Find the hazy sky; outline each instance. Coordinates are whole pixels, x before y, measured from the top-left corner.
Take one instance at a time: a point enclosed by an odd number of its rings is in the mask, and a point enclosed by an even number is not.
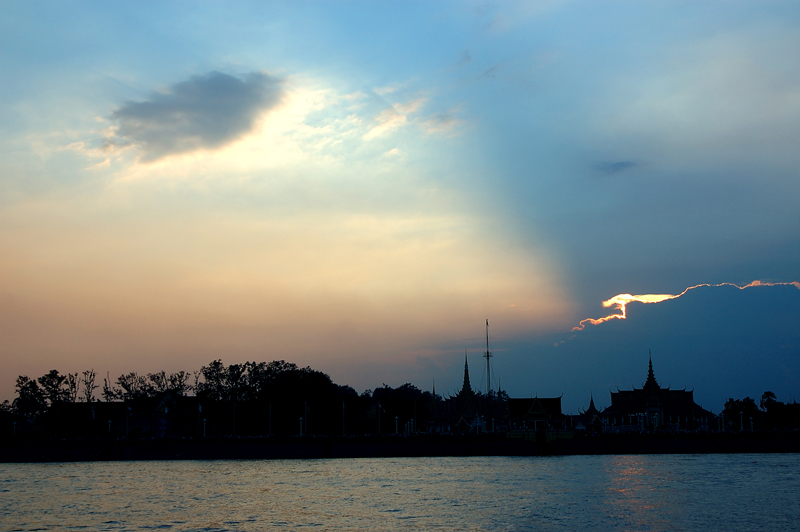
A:
[[[490,320],[496,376],[512,396],[563,394],[566,411],[587,406],[589,393],[606,405],[608,389],[643,384],[649,348],[662,384],[690,388],[716,412],[727,396],[759,395],[770,388],[784,401],[800,397],[800,291],[794,287],[710,287],[655,305],[630,304],[627,319],[571,331],[581,320],[610,314],[601,303],[618,294],[675,294],[698,284],[800,281],[800,5],[793,1],[713,2],[458,2],[152,2],[1,2],[0,44],[0,399],[13,397],[14,376],[95,369],[99,373],[193,370],[219,357],[226,363],[282,359],[317,368],[360,390],[410,381],[427,390],[435,377],[438,393],[457,391],[466,348],[477,388],[485,318]]]

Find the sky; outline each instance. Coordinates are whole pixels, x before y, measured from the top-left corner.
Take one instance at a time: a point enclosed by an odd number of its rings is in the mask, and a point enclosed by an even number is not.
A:
[[[0,399],[13,399],[15,376],[94,369],[99,375],[196,369],[217,358],[226,363],[282,359],[320,370],[359,391],[408,382],[444,395],[458,391],[467,353],[474,387],[487,389],[481,367],[487,318],[494,364],[491,381],[514,397],[561,395],[565,412],[609,403],[608,391],[643,385],[650,353],[661,385],[695,390],[695,399],[717,413],[727,397],[757,397],[768,389],[784,402],[800,397],[800,284],[800,249],[800,7],[796,2],[572,1],[518,2],[106,2],[1,2],[0,42]],[[620,294],[678,294],[703,283],[676,299],[626,305],[626,318],[573,328],[619,311],[602,304]]]

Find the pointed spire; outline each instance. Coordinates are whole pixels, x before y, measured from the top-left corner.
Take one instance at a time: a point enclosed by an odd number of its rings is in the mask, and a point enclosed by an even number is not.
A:
[[[652,357],[649,349],[649,363],[648,376],[644,388],[648,389],[652,388],[656,388],[656,389],[660,388],[654,376],[652,364]]]
[[[432,387],[432,394],[434,398],[436,397],[435,386],[435,377],[433,378]]]
[[[467,354],[465,350],[465,361],[464,378],[461,393],[467,393],[471,394],[472,392],[469,377],[469,370],[468,365]]]
[[[590,393],[590,403],[588,407],[583,413],[584,414],[588,414],[589,416],[593,416],[598,413],[598,411],[594,403],[593,399],[593,395],[594,394]]]

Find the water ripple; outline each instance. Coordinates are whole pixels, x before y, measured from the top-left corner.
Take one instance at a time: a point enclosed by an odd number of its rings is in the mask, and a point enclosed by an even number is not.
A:
[[[50,464],[0,464],[0,521],[3,529],[24,531],[66,529],[119,530],[166,529],[184,531],[273,530],[291,528],[319,528],[327,530],[650,530],[795,530],[800,519],[800,458],[796,455],[671,455],[651,456],[424,458],[325,460],[130,462]]]

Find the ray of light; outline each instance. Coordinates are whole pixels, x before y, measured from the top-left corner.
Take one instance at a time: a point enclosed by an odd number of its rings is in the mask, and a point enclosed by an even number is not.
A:
[[[781,286],[790,285],[800,289],[800,282],[796,281],[790,282],[779,282],[773,283],[756,280],[744,286],[740,286],[733,283],[728,283],[710,284],[706,283],[690,286],[680,293],[676,295],[666,294],[647,294],[641,295],[619,294],[607,300],[602,303],[603,307],[610,308],[620,312],[599,318],[588,318],[580,321],[572,330],[577,331],[583,330],[587,324],[596,325],[612,320],[618,319],[623,320],[627,318],[626,313],[626,308],[627,304],[632,302],[651,303],[658,303],[667,300],[679,298],[691,290],[701,287],[709,287],[732,286],[742,290],[748,288],[759,286]]]

